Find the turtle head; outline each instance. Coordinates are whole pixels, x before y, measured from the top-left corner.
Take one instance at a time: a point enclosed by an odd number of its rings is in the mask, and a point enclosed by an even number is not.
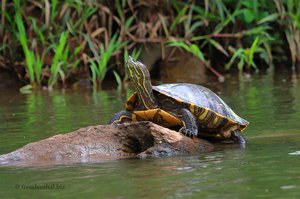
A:
[[[131,81],[139,97],[142,101],[145,108],[150,109],[157,108],[157,105],[155,97],[154,98],[152,87],[150,75],[147,67],[142,63],[133,59],[130,55],[125,65],[125,69],[127,74]]]
[[[151,86],[150,75],[148,69],[144,64],[140,62],[135,60],[130,56],[129,55],[128,60],[125,65],[127,75],[129,76],[130,80],[134,83],[139,82],[141,83],[146,80],[148,81],[148,80],[150,81],[146,83],[150,83]]]

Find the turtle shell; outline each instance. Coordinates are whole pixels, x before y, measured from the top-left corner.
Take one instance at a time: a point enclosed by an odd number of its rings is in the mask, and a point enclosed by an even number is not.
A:
[[[205,111],[212,112],[216,117],[227,118],[230,123],[234,123],[239,124],[243,127],[239,128],[242,130],[247,126],[249,122],[239,116],[217,95],[209,89],[205,87],[199,85],[184,83],[178,83],[176,84],[164,84],[156,86],[153,86],[153,90],[154,90],[169,97],[174,99],[179,102],[183,103],[187,103],[189,105],[194,106],[197,108],[204,108]]]

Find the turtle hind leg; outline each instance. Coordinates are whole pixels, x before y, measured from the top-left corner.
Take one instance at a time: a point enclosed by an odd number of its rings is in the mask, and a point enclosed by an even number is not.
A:
[[[118,124],[126,122],[128,122],[132,121],[132,113],[126,110],[123,110],[119,112],[114,115],[109,122],[109,124]]]
[[[198,128],[196,122],[196,120],[193,114],[187,109],[183,108],[182,110],[181,108],[182,119],[184,123],[183,127],[178,131],[185,135],[191,137],[195,136],[196,138],[198,134]]]
[[[242,135],[240,131],[241,130],[235,130],[231,132],[230,139],[232,140],[237,144],[244,145],[246,144],[246,140],[245,139]]]

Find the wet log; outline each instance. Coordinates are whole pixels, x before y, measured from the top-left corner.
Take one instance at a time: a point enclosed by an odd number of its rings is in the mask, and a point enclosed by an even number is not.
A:
[[[198,138],[190,138],[185,136],[180,133],[149,122],[139,122],[135,123],[126,123],[118,125],[102,125],[83,128],[69,133],[56,135],[49,138],[28,144],[18,150],[0,156],[0,165],[30,165],[28,166],[41,165],[68,164],[72,163],[105,161],[114,159],[129,158],[137,157],[142,158],[154,156],[167,156],[184,154],[203,153],[213,150],[213,145],[206,141]]]

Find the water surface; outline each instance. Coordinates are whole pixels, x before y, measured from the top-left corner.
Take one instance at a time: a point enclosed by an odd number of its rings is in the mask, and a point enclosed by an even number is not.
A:
[[[249,143],[244,149],[233,147],[220,151],[203,154],[162,158],[135,159],[55,166],[23,168],[4,166],[0,167],[0,198],[45,198],[49,197],[72,198],[216,198],[300,198],[300,79],[283,76],[256,76],[249,79],[239,81],[234,77],[222,84],[212,83],[205,85],[217,93],[241,116],[250,121],[250,125],[245,131],[245,136]],[[69,132],[90,125],[106,124],[114,112],[121,110],[127,94],[111,91],[103,91],[95,93],[87,91],[42,91],[24,95],[17,91],[10,91],[2,89],[0,93],[0,154],[8,153],[31,142],[46,138],[56,134]]]

